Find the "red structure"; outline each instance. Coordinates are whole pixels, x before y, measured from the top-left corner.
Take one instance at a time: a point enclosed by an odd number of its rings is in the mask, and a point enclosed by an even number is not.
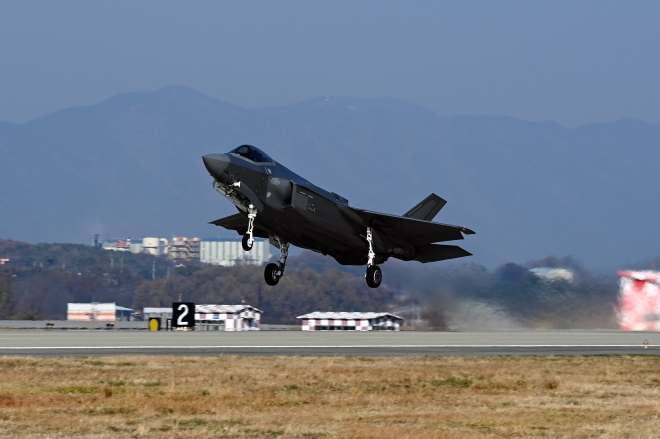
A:
[[[631,331],[660,331],[660,272],[650,271],[619,271],[618,274],[621,278],[619,298],[619,319],[620,329]]]

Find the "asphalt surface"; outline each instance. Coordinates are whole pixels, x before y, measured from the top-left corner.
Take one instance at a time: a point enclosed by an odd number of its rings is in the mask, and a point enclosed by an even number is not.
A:
[[[639,354],[660,355],[660,332],[590,331],[533,331],[529,330],[472,332],[358,332],[274,331],[228,332],[215,331],[175,332],[64,330],[1,330],[0,335],[0,356],[97,356],[120,355],[243,355],[282,356],[294,355],[369,356],[445,355],[460,356],[523,355],[604,355]],[[646,340],[649,347],[643,348]]]

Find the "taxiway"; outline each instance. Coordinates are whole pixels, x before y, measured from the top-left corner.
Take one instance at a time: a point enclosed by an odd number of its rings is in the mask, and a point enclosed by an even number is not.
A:
[[[269,331],[235,332],[205,331],[175,332],[65,330],[0,330],[0,356],[94,356],[117,355],[249,355],[277,356],[298,355],[371,356],[444,355],[462,356],[507,355],[581,355],[660,354],[660,333],[608,331],[542,331],[530,330],[471,332],[337,332]]]

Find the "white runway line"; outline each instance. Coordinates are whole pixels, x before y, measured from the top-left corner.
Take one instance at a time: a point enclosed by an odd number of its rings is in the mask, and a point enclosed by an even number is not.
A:
[[[15,346],[9,347],[0,347],[0,351],[5,350],[61,350],[70,349],[74,350],[91,349],[163,349],[270,349],[299,349],[362,348],[636,348],[644,349],[644,346],[640,344],[629,345],[568,345],[564,344],[562,345],[233,345],[211,346],[102,346],[63,346],[45,347],[41,346],[35,347],[27,346],[19,347]],[[648,345],[648,348],[652,348],[660,346],[660,345]]]

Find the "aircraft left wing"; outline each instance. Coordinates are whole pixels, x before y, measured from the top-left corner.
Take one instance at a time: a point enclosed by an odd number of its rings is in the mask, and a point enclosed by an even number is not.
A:
[[[210,222],[209,224],[213,224],[217,226],[224,227],[225,229],[232,230],[236,231],[239,235],[244,235],[247,233],[248,225],[248,220],[246,216],[240,213],[238,213],[233,215]],[[267,232],[257,227],[255,227],[253,232],[255,237],[268,238],[269,236]]]

